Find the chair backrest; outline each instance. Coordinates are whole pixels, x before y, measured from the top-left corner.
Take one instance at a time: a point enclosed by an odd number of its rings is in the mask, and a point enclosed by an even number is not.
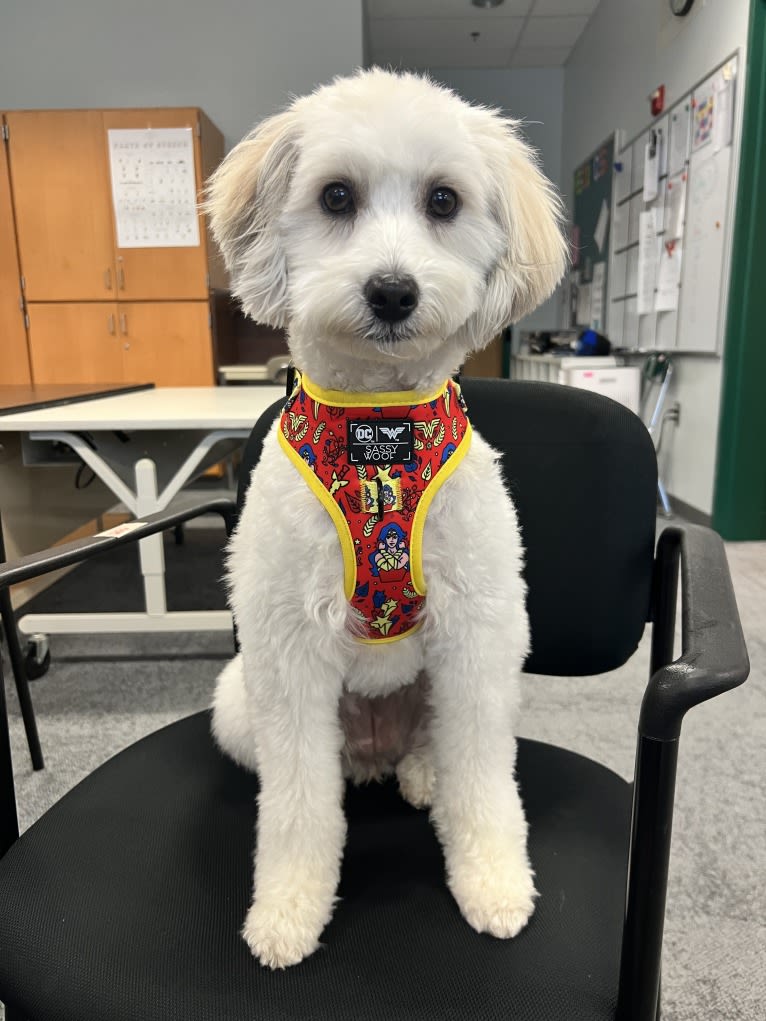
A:
[[[650,615],[656,517],[657,467],[654,447],[644,424],[628,408],[596,394],[556,384],[483,379],[462,379],[461,384],[474,428],[502,454],[504,473],[518,513],[525,549],[532,650],[525,667],[528,672],[570,676],[600,673],[621,666],[636,649]],[[243,454],[237,503],[242,506],[252,468],[260,456],[264,438],[282,406],[281,400],[268,409],[256,424]]]

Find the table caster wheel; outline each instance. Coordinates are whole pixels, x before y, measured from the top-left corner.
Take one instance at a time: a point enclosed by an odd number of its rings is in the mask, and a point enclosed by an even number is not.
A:
[[[24,661],[27,679],[33,681],[42,677],[49,669],[51,659],[48,635],[43,634],[34,634],[29,638],[24,655]]]

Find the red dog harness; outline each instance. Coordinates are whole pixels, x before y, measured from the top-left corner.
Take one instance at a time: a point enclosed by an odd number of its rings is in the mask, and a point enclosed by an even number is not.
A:
[[[432,499],[466,453],[470,442],[471,428],[459,386],[449,379],[431,395],[412,392],[355,394],[323,389],[297,374],[294,389],[280,417],[278,441],[335,522],[343,552],[345,593],[359,620],[359,641],[378,643],[398,640],[417,627],[426,592],[422,568],[422,541],[425,518]]]

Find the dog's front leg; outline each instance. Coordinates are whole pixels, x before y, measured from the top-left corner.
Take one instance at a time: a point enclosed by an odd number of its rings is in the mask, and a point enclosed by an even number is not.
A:
[[[511,729],[511,714],[503,697],[496,691],[481,690],[483,677],[502,678],[505,664],[470,642],[465,655],[442,661],[434,673],[434,718],[432,738],[436,777],[431,814],[444,849],[449,886],[466,920],[478,931],[505,938],[514,936],[523,928],[533,911],[535,891],[526,845],[527,827],[514,776],[515,743]]]
[[[514,775],[516,746],[513,731],[518,689],[518,676],[527,650],[528,628],[521,575],[521,550],[515,516],[496,470],[487,460],[489,450],[476,436],[471,454],[435,501],[424,544],[428,585],[426,639],[426,662],[430,679],[433,714],[431,738],[435,772],[432,817],[444,849],[448,882],[464,917],[477,930],[505,938],[517,935],[531,916],[536,895],[527,850],[527,826]]]
[[[336,671],[317,661],[304,662],[297,647],[272,673],[263,661],[255,667],[258,677],[269,678],[267,691],[258,686],[250,692],[250,714],[256,742],[261,787],[254,872],[254,898],[243,927],[243,937],[262,963],[276,969],[297,963],[317,949],[321,933],[332,915],[346,830],[342,807],[343,787],[340,755],[343,739],[337,711],[342,679]]]

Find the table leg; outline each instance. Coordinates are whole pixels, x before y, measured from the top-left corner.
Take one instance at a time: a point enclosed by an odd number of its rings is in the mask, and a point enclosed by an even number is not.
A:
[[[139,541],[140,562],[143,579],[146,612],[151,616],[163,616],[167,613],[165,579],[165,565],[162,533],[159,533]],[[135,472],[136,480],[136,512],[139,520],[145,515],[149,515],[161,509],[158,498],[156,464],[149,458],[142,458],[136,464]]]

